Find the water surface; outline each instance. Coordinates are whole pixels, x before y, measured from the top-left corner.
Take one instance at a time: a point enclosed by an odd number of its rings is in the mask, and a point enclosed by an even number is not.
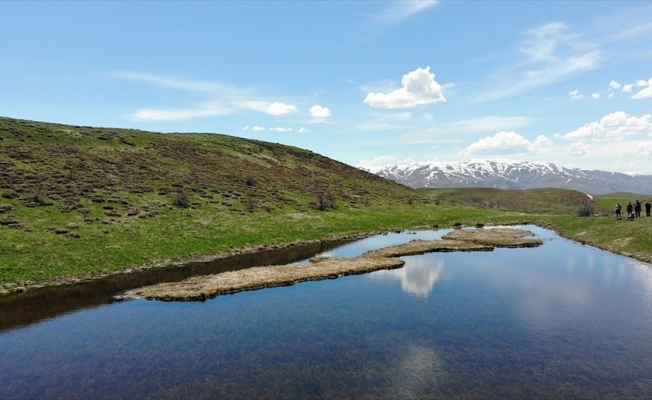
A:
[[[527,227],[546,239],[540,248],[508,249],[474,253],[437,253],[403,258],[407,264],[400,269],[221,296],[202,303],[167,303],[142,300],[102,305],[0,332],[0,386],[3,398],[332,398],[489,397],[512,398],[537,397],[645,397],[652,392],[652,272],[650,265],[561,239],[549,231]],[[442,232],[422,232],[416,235],[378,236],[328,251],[333,255],[351,257],[388,242],[438,237]]]

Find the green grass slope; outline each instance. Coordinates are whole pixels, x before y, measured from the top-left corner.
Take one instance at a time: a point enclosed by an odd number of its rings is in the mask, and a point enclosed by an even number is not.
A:
[[[0,118],[0,283],[27,280],[44,280],[72,274],[91,274],[155,261],[217,254],[248,246],[328,238],[332,236],[412,226],[421,223],[431,223],[436,219],[427,200],[414,190],[309,151],[282,145],[216,134],[163,134],[133,130],[85,127]]]

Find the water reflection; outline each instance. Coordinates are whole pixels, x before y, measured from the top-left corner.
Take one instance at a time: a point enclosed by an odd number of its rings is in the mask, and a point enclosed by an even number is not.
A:
[[[429,296],[439,278],[444,266],[444,259],[438,259],[434,260],[421,257],[406,257],[404,267],[400,269],[383,271],[378,271],[369,275],[372,279],[376,278],[385,279],[400,280],[403,292],[424,298]]]
[[[479,253],[437,253],[407,257],[404,269],[221,296],[203,303],[172,303],[137,301],[107,304],[0,333],[0,384],[2,398],[571,398],[648,398],[652,388],[652,266],[564,240],[547,231],[535,231],[549,239],[536,249],[503,249]],[[345,251],[353,254],[368,250],[369,241],[363,248],[348,247]]]

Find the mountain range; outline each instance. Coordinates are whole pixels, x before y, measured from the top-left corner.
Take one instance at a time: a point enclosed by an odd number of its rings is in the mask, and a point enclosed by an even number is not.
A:
[[[577,190],[591,194],[602,194],[620,192],[629,192],[645,194],[652,194],[652,175],[631,175],[615,172],[569,168],[551,163],[516,161],[501,159],[490,159],[486,160],[469,160],[458,162],[442,162],[414,163],[403,165],[376,167],[367,170],[377,175],[414,188],[489,187],[504,189],[527,189],[551,187]]]

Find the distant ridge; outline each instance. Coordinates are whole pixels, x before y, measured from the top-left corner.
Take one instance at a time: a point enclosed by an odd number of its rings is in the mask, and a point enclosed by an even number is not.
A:
[[[376,167],[368,170],[378,175],[413,188],[490,187],[504,189],[560,188],[571,189],[593,194],[602,194],[620,192],[629,192],[645,194],[652,194],[652,175],[629,175],[621,173],[563,167],[552,163],[514,161],[503,159],[489,159],[485,160],[469,160],[458,162],[413,163],[404,165]]]

